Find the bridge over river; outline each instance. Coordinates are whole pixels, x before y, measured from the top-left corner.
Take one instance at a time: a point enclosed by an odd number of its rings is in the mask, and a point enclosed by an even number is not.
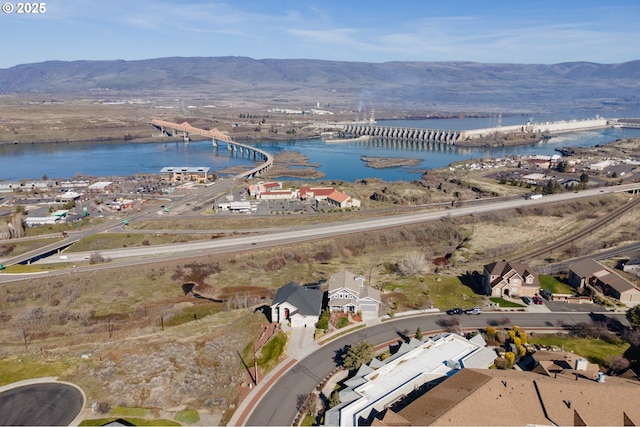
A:
[[[254,177],[264,172],[273,166],[273,156],[265,151],[259,149],[248,145],[233,141],[230,136],[216,129],[207,130],[194,127],[187,122],[179,124],[161,120],[153,119],[150,124],[160,130],[165,136],[181,136],[186,144],[190,141],[190,135],[197,135],[211,138],[213,147],[217,149],[220,143],[226,144],[228,150],[253,159],[257,161],[263,160],[262,164],[248,171],[238,175],[238,177]]]

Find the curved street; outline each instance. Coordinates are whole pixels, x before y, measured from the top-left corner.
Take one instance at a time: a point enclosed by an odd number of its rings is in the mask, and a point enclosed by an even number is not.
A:
[[[442,314],[430,314],[387,321],[371,327],[365,328],[335,339],[321,346],[320,349],[299,361],[290,369],[281,375],[253,409],[245,424],[252,426],[280,425],[292,425],[297,413],[296,402],[298,395],[305,395],[309,393],[338,366],[333,358],[338,351],[348,345],[356,344],[364,340],[371,341],[375,346],[401,340],[405,334],[413,335],[418,325],[426,337],[442,329],[437,322],[448,315]],[[590,320],[590,312],[555,313],[488,313],[477,316],[461,316],[461,328],[484,328],[492,321],[497,321],[505,317],[509,318],[511,322],[531,331],[542,329],[557,329],[564,325],[568,325]],[[606,313],[605,315],[627,324],[624,314]]]
[[[5,426],[23,425],[36,426],[66,426],[71,424],[85,405],[85,398],[80,389],[71,384],[55,382],[35,382],[31,384],[21,385],[12,388],[10,384],[6,390],[0,391],[0,425]]]

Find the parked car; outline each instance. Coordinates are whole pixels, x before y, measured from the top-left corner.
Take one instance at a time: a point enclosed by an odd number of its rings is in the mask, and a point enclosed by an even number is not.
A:
[[[465,310],[465,314],[470,315],[478,315],[482,313],[482,309],[478,307],[473,307],[475,308],[472,308]]]
[[[536,295],[536,296],[533,297],[533,302],[538,305],[542,305],[544,303],[541,297],[540,297]]]
[[[533,300],[532,298],[527,296],[523,296],[522,298],[521,296],[522,301],[527,305],[531,305],[533,304]]]
[[[551,291],[547,289],[541,288],[539,292],[540,296],[541,296],[545,299],[550,300],[552,299],[552,295]]]
[[[454,308],[446,311],[447,314],[450,315],[461,315],[463,312],[464,311],[460,308]]]

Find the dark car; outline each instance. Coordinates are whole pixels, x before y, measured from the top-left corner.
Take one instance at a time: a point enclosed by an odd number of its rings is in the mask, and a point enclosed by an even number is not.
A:
[[[540,289],[540,296],[548,300],[551,300],[552,298],[552,294],[550,290],[546,289],[542,288],[544,289]]]
[[[538,296],[537,295],[533,297],[533,302],[538,305],[542,305],[544,303],[542,299]]]
[[[447,314],[450,315],[461,315],[463,312],[464,311],[460,308],[454,308],[446,311]]]

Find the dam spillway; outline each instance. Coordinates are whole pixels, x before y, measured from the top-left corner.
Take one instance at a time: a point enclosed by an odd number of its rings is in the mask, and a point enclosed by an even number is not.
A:
[[[374,138],[400,140],[406,141],[429,142],[433,142],[453,144],[460,139],[463,131],[449,130],[437,130],[417,128],[407,128],[361,125],[348,125],[343,128],[341,136],[355,136],[353,137],[367,136]]]
[[[354,138],[367,137],[371,138],[401,141],[413,141],[423,143],[433,143],[454,145],[468,141],[494,138],[509,135],[550,135],[569,132],[574,132],[605,128],[616,125],[617,119],[609,120],[597,117],[593,119],[561,121],[537,123],[528,123],[521,125],[504,126],[489,128],[466,130],[443,130],[419,128],[408,128],[362,124],[345,125],[339,134],[340,138]],[[339,142],[338,139],[332,142]]]

